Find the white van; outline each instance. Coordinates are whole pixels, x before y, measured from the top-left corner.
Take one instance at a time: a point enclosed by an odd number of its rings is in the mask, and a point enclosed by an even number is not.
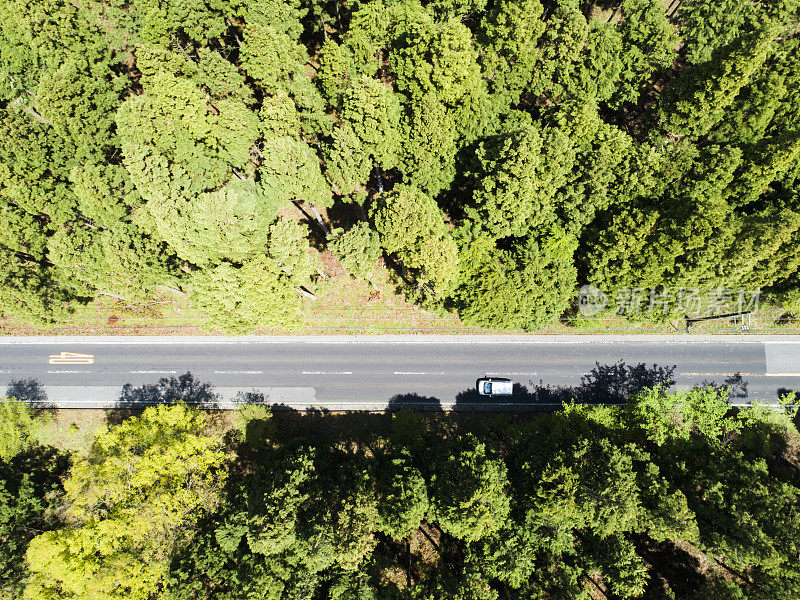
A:
[[[505,378],[485,377],[477,380],[476,383],[476,388],[479,395],[484,396],[508,396],[512,395],[513,389],[513,384],[511,380]]]

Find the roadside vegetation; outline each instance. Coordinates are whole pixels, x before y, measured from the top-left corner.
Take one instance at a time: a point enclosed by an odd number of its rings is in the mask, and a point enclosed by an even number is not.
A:
[[[402,409],[383,414],[299,413],[246,403],[232,413],[203,412],[179,402],[131,411],[112,411],[87,445],[57,442],[45,432],[53,417],[5,399],[0,408],[0,598],[102,600],[377,600],[504,599],[793,600],[800,596],[800,574],[796,560],[800,535],[800,441],[790,395],[778,411],[757,404],[733,410],[728,402],[734,388],[710,386],[670,393],[653,381],[669,382],[669,369],[619,368],[613,381],[597,372],[576,389],[548,389],[551,398],[576,398],[555,412],[512,414],[418,412]]]
[[[62,324],[101,297],[146,311],[165,292],[187,298],[207,330],[235,333],[304,327],[308,302],[331,291],[326,260],[333,261],[368,286],[380,257],[405,298],[429,312],[456,317],[468,328],[537,330],[574,315],[577,288],[586,283],[608,294],[607,311],[619,311],[631,289],[657,290],[657,308],[628,318],[659,321],[712,309],[702,302],[687,309],[678,290],[768,289],[790,320],[797,317],[800,222],[800,44],[797,1],[639,0],[588,2],[573,0],[400,0],[396,1],[238,0],[211,2],[137,0],[10,0],[0,5],[0,308],[6,323]]]

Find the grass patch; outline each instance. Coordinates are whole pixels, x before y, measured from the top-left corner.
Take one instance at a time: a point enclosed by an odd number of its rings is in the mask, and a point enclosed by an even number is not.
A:
[[[96,436],[106,428],[108,411],[100,409],[46,409],[41,411],[36,430],[35,437],[42,445],[54,447],[61,451],[80,456],[86,456]]]

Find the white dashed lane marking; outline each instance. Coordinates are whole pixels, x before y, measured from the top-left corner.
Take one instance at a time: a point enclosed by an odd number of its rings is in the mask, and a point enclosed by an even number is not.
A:
[[[354,373],[350,371],[327,372],[325,371],[302,371],[301,373],[305,375],[351,375]]]
[[[400,372],[396,371],[395,370],[394,375],[444,375],[447,373],[443,372]]]

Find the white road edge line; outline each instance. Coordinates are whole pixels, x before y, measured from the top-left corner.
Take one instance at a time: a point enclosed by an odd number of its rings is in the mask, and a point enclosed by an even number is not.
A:
[[[214,373],[217,374],[263,374],[263,371],[259,370],[239,370],[223,371],[215,370]]]
[[[92,371],[88,370],[48,370],[47,373],[52,374],[66,373],[67,374],[79,374],[92,373]]]
[[[800,373],[766,373],[765,376],[770,377],[800,377]]]
[[[130,371],[131,374],[176,374],[176,371],[173,370],[171,371],[145,370],[137,370],[133,371]]]

